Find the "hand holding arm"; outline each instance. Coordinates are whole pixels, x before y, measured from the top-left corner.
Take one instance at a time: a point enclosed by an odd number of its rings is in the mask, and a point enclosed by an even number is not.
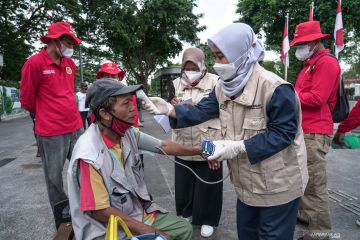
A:
[[[207,142],[211,145],[212,143],[211,149],[207,158],[210,162],[211,161],[215,160],[219,162],[225,160],[230,160],[234,158],[241,153],[247,152],[243,141],[218,140],[220,141],[209,141]],[[211,164],[210,168],[214,169],[214,164]],[[204,143],[203,145],[202,143],[203,147],[204,148]],[[204,149],[201,151],[204,152]]]
[[[172,105],[161,98],[159,97],[149,97],[150,101],[154,104],[157,109],[157,110],[152,106],[149,104],[145,102],[143,102],[144,108],[149,112],[152,114],[157,115],[166,115],[171,117],[176,118],[176,114],[173,105]]]

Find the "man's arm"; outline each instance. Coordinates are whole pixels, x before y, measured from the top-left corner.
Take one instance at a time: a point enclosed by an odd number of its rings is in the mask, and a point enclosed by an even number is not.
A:
[[[22,68],[21,76],[20,89],[20,97],[21,107],[27,110],[32,113],[35,113],[36,109],[36,101],[35,103],[39,81],[40,76],[38,76],[38,71],[37,67],[30,63],[26,62]]]
[[[201,148],[199,147],[192,147],[184,146],[168,140],[161,140],[142,132],[139,132],[138,141],[138,145],[139,149],[157,153],[159,153],[163,154],[163,152],[159,149],[161,148],[165,153],[169,155],[184,156],[189,156],[200,155],[201,153]]]
[[[174,106],[175,110],[173,114],[169,116],[170,124],[173,129],[182,128],[193,126],[207,121],[211,119],[219,117],[219,107],[215,92],[215,87],[208,97],[203,98],[199,103],[193,106],[185,104],[178,104]]]
[[[104,209],[92,211],[91,213],[92,217],[101,222],[107,224],[108,220],[111,215],[118,216],[124,221],[132,233],[137,235],[141,234],[150,233],[157,233],[167,237],[167,239],[171,239],[172,238],[165,233],[161,231],[157,230],[153,227],[140,222],[133,218],[123,213],[117,209],[113,207],[109,207]]]
[[[200,155],[201,153],[201,148],[199,147],[192,147],[184,146],[168,140],[163,140],[162,143],[161,147],[164,151],[165,153],[169,155],[182,156],[191,156]]]
[[[346,133],[351,131],[359,126],[360,126],[360,99],[359,99],[354,107],[349,114],[349,116],[339,125],[337,130],[334,136],[334,142],[339,145],[344,145],[344,138]]]
[[[340,70],[337,62],[334,58],[330,57],[324,57],[323,59],[319,60],[312,74],[312,86],[310,92],[298,92],[299,97],[302,105],[309,107],[316,108],[321,106],[327,102],[335,86],[339,86],[338,85]]]
[[[354,129],[359,126],[360,126],[360,99],[359,99],[356,104],[353,108],[349,114],[349,116],[340,124],[338,128],[338,132],[342,133],[346,133]]]

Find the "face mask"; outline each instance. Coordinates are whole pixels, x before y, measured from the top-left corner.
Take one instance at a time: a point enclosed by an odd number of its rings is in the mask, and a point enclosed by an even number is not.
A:
[[[56,49],[58,54],[62,57],[68,57],[68,58],[72,56],[74,51],[75,50],[71,48],[67,48],[61,41],[58,41],[56,45],[57,47]]]
[[[68,58],[72,56],[74,51],[75,50],[71,48],[67,48],[62,42],[61,44],[60,51],[63,57],[68,57]]]
[[[313,54],[316,47],[315,46],[311,52],[310,49],[311,47],[308,45],[301,45],[296,47],[296,51],[295,55],[298,60],[303,61],[304,61],[310,58]]]
[[[112,120],[111,129],[116,133],[121,136],[124,136],[127,129],[128,129],[134,124],[126,122],[116,117],[111,113],[109,111],[109,114],[113,117]]]
[[[200,79],[202,75],[202,73],[201,72],[193,71],[185,71],[185,73],[187,77],[191,84],[192,83],[196,81],[200,80]]]
[[[248,50],[233,62],[228,64],[225,64],[215,63],[213,66],[214,69],[223,81],[225,81],[234,78],[238,69],[241,67],[243,63],[240,64],[239,67],[237,67],[235,66],[235,62],[239,61],[241,59],[245,56],[247,56],[248,52],[251,50],[251,46]]]

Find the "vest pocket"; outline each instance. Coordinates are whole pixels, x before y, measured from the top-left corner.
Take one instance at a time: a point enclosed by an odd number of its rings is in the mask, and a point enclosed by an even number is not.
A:
[[[257,117],[259,118],[245,118],[244,121],[243,125],[244,133],[244,140],[247,139],[248,139],[259,133],[262,133],[266,131],[266,125],[265,118],[261,117]]]
[[[113,191],[111,195],[111,206],[118,208],[119,210],[128,215],[132,215],[131,214],[133,211],[134,207],[130,192],[117,186],[113,189]]]
[[[136,181],[139,186],[140,184],[144,183],[144,167],[142,161],[141,162],[140,158],[134,166],[132,166],[132,171],[134,175]]]
[[[282,153],[280,152],[273,156],[256,164],[250,166],[252,189],[253,193],[262,194],[268,194],[277,193],[289,190],[289,181],[290,175],[288,174],[288,170],[285,165],[283,160]]]
[[[202,127],[200,129],[201,133],[200,138],[200,142],[202,142],[204,140],[219,140],[220,138],[220,128],[221,127],[213,125],[215,126],[208,125],[210,126]]]

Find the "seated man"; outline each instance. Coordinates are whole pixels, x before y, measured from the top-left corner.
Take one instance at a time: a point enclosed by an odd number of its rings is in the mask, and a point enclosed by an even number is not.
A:
[[[168,154],[180,156],[187,155],[199,155],[202,151],[198,148],[187,147],[168,141],[162,141],[139,131],[132,126],[135,110],[131,100],[133,95],[141,86],[126,86],[120,82],[109,80],[104,80],[93,83],[88,90],[86,102],[95,115],[95,121],[78,140],[74,148],[68,171],[68,190],[73,227],[76,239],[103,239],[106,231],[106,225],[110,215],[120,216],[125,222],[133,234],[156,233],[170,239],[177,239],[186,240],[192,238],[192,227],[186,220],[182,219],[153,203],[147,189],[144,179],[144,167],[139,155],[140,149],[159,153],[160,146]],[[119,225],[118,235],[121,240],[125,235]]]

